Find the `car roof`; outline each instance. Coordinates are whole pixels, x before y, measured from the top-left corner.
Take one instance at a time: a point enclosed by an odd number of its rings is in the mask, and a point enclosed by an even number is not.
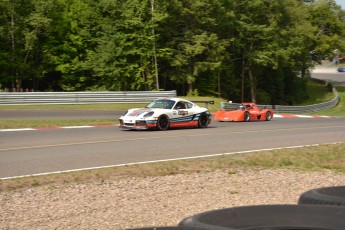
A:
[[[179,101],[191,102],[185,99],[174,97],[170,97],[168,98],[159,98],[156,100],[171,100],[176,102]]]

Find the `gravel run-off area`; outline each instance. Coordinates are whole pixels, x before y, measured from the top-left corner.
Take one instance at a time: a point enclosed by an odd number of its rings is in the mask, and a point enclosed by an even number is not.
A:
[[[205,173],[181,174],[157,177],[135,178],[130,178],[82,183],[73,183],[54,186],[41,186],[20,191],[0,192],[0,229],[113,229],[122,229],[158,226],[176,226],[182,219],[201,212],[231,207],[240,206],[270,204],[297,204],[300,194],[310,189],[327,186],[345,185],[345,173],[319,172],[303,172],[281,169],[239,169],[235,171],[227,172],[220,171]]]

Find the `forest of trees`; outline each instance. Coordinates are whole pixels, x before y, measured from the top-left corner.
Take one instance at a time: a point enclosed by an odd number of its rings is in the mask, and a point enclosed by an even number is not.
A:
[[[309,69],[322,60],[331,58],[345,52],[345,14],[334,0],[87,0],[0,0],[0,91],[6,89],[14,90],[29,89],[36,91],[104,91],[153,90],[177,90],[178,95],[192,95],[221,97],[235,101],[252,101],[265,104],[295,104],[307,98],[306,85],[309,75]]]

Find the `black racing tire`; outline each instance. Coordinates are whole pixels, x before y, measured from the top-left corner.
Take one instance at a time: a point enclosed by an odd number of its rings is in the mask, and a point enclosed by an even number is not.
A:
[[[267,111],[265,115],[265,119],[266,121],[270,121],[271,119],[271,112],[269,111]]]
[[[229,230],[233,229],[240,230],[261,230],[265,229],[276,230],[299,229],[308,230],[344,230],[345,222],[344,214],[345,210],[343,207],[335,206],[309,205],[259,205],[257,206],[245,206],[211,211],[195,215],[187,218],[181,221],[178,226],[186,230]]]
[[[167,115],[162,115],[158,117],[157,122],[157,129],[161,131],[164,131],[168,129],[170,124],[170,123],[169,119]]]
[[[250,120],[250,116],[248,112],[245,112],[244,115],[244,122],[249,122]]]
[[[318,188],[307,191],[300,195],[298,202],[300,204],[305,204],[326,205],[330,205],[345,206],[345,186],[334,186],[330,187],[326,187]]]
[[[201,113],[198,120],[198,127],[201,128],[206,128],[208,126],[209,122],[209,118],[208,114],[204,113]]]

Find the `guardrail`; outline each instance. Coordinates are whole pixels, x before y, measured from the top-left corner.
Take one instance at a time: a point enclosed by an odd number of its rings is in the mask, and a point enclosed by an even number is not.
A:
[[[281,113],[302,114],[306,114],[315,112],[335,107],[338,104],[339,100],[339,96],[337,91],[334,86],[330,83],[326,82],[327,86],[328,84],[332,89],[334,96],[332,100],[325,102],[317,104],[310,105],[304,106],[295,106],[273,105],[257,105],[260,109],[267,108],[274,110],[277,113]],[[235,109],[241,104],[239,103],[233,103],[221,102],[221,109],[223,110],[230,111]]]
[[[171,91],[119,91],[115,92],[111,91],[95,92],[26,92],[18,93],[4,92],[0,93],[0,105],[13,105],[56,104],[85,104],[108,103],[146,103],[150,102],[155,99],[163,97],[176,97],[176,89]]]

